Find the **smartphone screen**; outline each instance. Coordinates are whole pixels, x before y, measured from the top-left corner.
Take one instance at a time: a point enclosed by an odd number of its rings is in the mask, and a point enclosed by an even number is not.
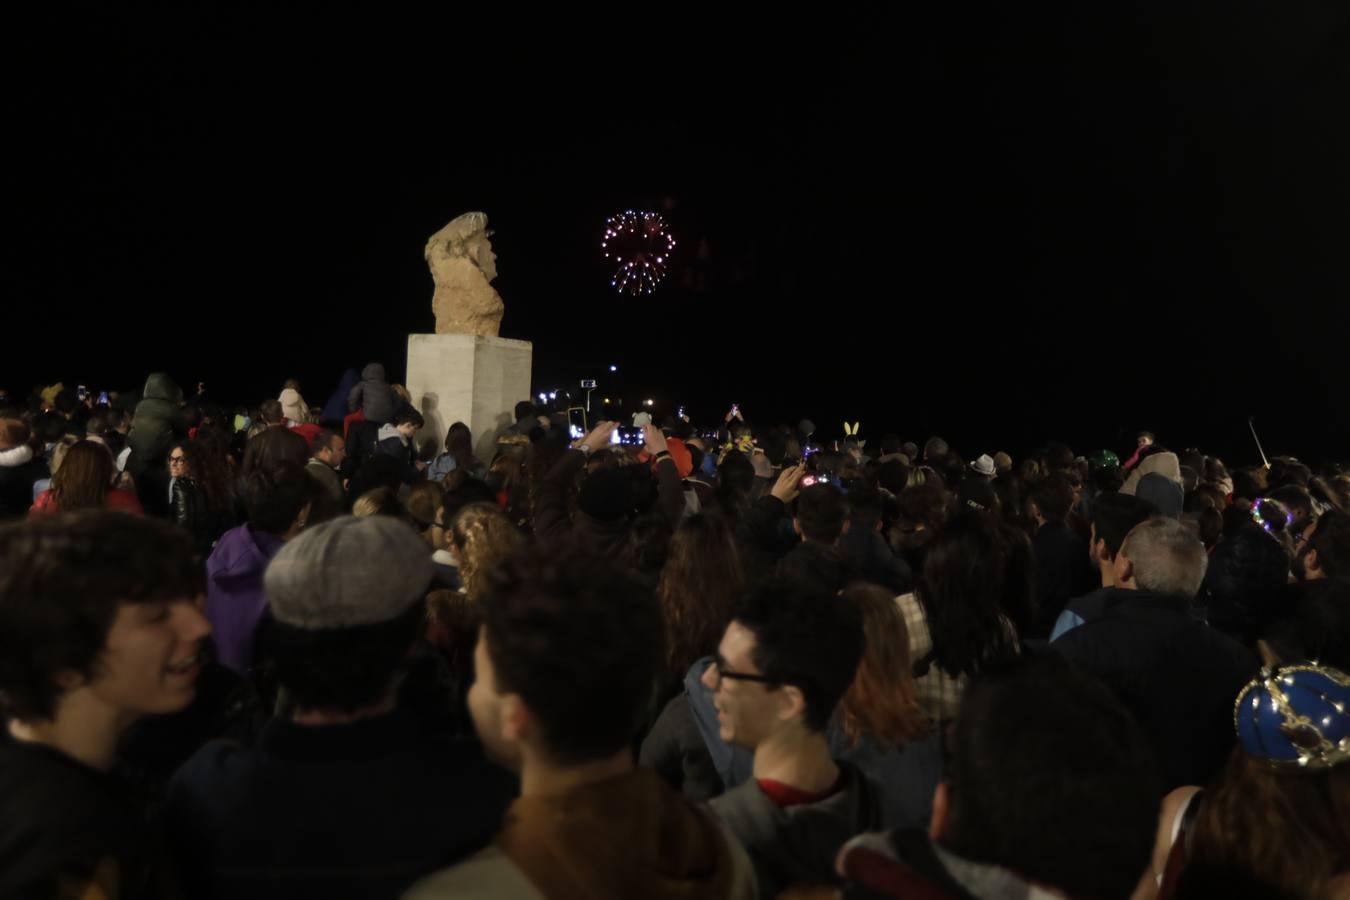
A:
[[[578,407],[572,407],[567,410],[569,422],[569,432],[574,439],[582,437],[587,433],[588,427],[584,408]]]

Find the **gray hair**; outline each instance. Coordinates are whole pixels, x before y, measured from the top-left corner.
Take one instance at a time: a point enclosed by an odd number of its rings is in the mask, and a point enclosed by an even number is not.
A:
[[[1120,551],[1133,564],[1134,580],[1140,589],[1168,596],[1182,596],[1191,599],[1199,592],[1209,561],[1204,546],[1193,531],[1175,519],[1163,517],[1154,517],[1138,525],[1126,536]]]
[[[924,447],[924,459],[931,461],[935,461],[941,457],[945,457],[949,452],[949,447],[946,441],[940,437],[935,436],[928,439]]]

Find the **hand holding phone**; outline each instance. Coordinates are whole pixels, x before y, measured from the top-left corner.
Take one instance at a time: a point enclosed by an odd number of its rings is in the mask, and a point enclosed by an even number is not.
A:
[[[642,447],[645,443],[644,426],[620,426],[615,429],[611,438],[611,443],[616,445]]]
[[[611,442],[618,443],[612,440],[612,435],[616,434],[618,425],[614,422],[600,422],[582,439],[572,446],[580,446],[584,444],[592,452],[602,449]]]
[[[654,425],[649,423],[644,428],[644,442],[648,453],[654,455],[669,450],[668,444],[664,433]]]
[[[810,486],[805,484],[806,480],[803,476],[805,472],[804,464],[783,468],[774,486],[771,490],[771,495],[786,505],[796,498],[802,486]]]

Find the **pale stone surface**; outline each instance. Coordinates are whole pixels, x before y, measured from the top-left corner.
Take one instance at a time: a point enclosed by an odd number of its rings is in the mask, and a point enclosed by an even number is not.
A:
[[[437,334],[463,334],[496,337],[499,333],[504,307],[501,297],[490,284],[496,277],[496,262],[487,231],[487,215],[480,212],[470,212],[457,217],[429,238],[424,251],[435,285],[432,302]]]
[[[407,386],[414,405],[424,415],[425,427],[416,435],[419,447],[431,442],[439,453],[449,426],[458,420],[468,424],[473,434],[475,455],[485,464],[493,459],[497,432],[513,423],[514,403],[529,398],[531,385],[532,344],[525,341],[465,334],[409,335],[407,361]]]

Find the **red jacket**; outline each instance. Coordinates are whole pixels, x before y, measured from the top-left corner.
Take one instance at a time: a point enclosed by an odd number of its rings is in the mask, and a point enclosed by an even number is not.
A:
[[[310,423],[292,426],[291,430],[305,438],[312,450],[314,442],[318,435],[322,430],[322,426]]]
[[[108,491],[104,503],[105,509],[126,511],[138,515],[144,515],[143,507],[134,493],[120,489],[113,488]],[[60,511],[58,508],[51,490],[47,489],[39,493],[29,512],[29,516],[48,514],[54,514]]]

